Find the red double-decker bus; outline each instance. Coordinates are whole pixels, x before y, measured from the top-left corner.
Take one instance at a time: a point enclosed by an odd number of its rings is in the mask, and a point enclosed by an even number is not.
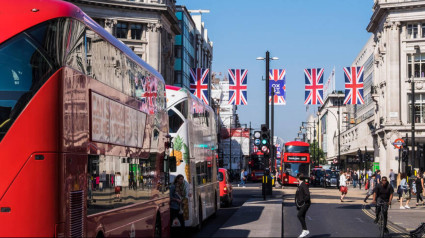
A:
[[[266,163],[264,156],[264,155],[262,152],[258,151],[259,152],[252,153],[250,159],[249,163],[250,175],[250,180],[254,182],[261,181],[264,175],[266,166],[265,167]]]
[[[109,236],[124,237],[156,237],[169,235],[170,222],[168,169],[164,165],[168,127],[168,117],[166,109],[165,84],[161,75],[74,5],[63,1],[49,0],[2,1],[2,13],[0,17],[0,103],[0,237],[18,236],[25,237],[105,237]]]
[[[296,176],[299,172],[304,174],[303,180],[304,179],[308,182],[310,175],[310,166],[311,160],[310,162],[309,144],[304,142],[296,141],[286,142],[284,146],[283,159],[281,161],[281,165],[282,171],[280,175],[281,183],[284,185],[298,184]]]

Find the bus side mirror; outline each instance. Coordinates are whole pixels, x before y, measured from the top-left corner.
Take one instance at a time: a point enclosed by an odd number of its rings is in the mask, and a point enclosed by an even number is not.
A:
[[[175,172],[177,171],[176,158],[175,156],[169,156],[168,161],[169,168],[170,172]]]

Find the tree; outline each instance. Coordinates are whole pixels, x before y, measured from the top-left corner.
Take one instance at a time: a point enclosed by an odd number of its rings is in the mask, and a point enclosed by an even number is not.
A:
[[[314,142],[310,144],[310,158],[315,165],[324,164],[326,164],[326,161],[324,157],[324,153],[322,149],[319,148],[318,143],[319,142]]]

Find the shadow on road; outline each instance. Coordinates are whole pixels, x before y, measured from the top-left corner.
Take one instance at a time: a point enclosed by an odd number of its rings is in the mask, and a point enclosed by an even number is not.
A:
[[[250,206],[248,207],[244,207],[240,208],[239,213],[235,213],[235,214],[230,221],[229,219],[221,228],[231,227],[236,226],[243,224],[249,223],[255,221],[257,221],[261,215],[264,209],[264,207],[260,206]],[[227,230],[225,231],[230,231],[228,230]]]
[[[320,234],[311,236],[309,237],[331,237],[331,234]]]
[[[219,231],[212,237],[249,237],[250,230],[236,229],[229,229],[227,230],[223,231]]]
[[[339,206],[335,208],[340,209],[362,209],[362,205],[358,204],[350,205],[342,205],[342,204]]]

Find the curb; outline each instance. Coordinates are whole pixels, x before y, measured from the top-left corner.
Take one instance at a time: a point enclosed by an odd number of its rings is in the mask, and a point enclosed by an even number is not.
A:
[[[389,220],[387,220],[387,228],[391,231],[399,235],[401,235],[401,237],[410,237],[410,232],[409,232],[404,228],[400,226],[395,224]],[[375,213],[374,215],[375,210],[368,204],[362,204],[362,210],[365,214],[373,219],[375,219]]]

